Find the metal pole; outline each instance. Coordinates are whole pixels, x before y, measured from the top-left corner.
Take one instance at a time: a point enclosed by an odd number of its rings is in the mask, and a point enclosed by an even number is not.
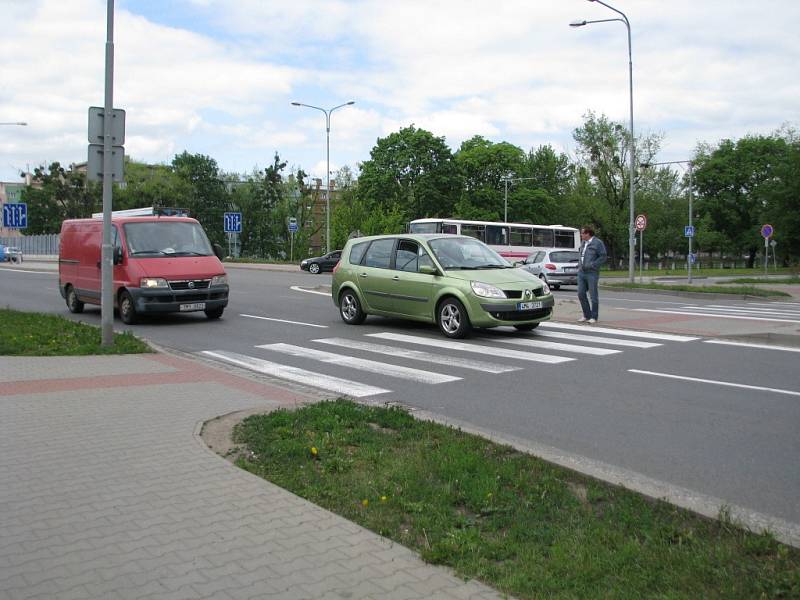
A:
[[[691,229],[693,225],[693,211],[692,207],[693,193],[693,184],[692,173],[693,165],[691,161],[688,162],[689,176],[689,218],[688,222]],[[688,272],[687,284],[692,284],[692,267],[693,259],[692,261],[693,247],[693,235],[689,237],[689,249]]]
[[[633,91],[632,68],[631,33],[627,17],[623,14],[628,34],[629,66],[629,85],[630,107],[630,175],[629,228],[630,232],[629,249],[630,256],[629,267],[629,278],[631,282],[634,280],[634,260],[633,256],[634,248],[634,197],[635,193],[634,186],[634,171],[635,149],[633,108]]]
[[[508,222],[507,214],[508,198],[508,178],[504,179],[505,186],[504,203],[505,208],[504,211],[504,222]]]
[[[769,239],[770,238],[766,237],[764,238],[765,242],[765,256],[764,271],[766,277],[768,274],[768,266],[769,244]]]
[[[113,268],[111,236],[112,188],[112,141],[111,137],[113,112],[113,74],[114,52],[113,40],[114,0],[107,0],[107,40],[105,48],[105,92],[103,134],[104,138],[103,147],[103,182],[102,186],[103,210],[103,229],[101,255],[101,328],[102,346],[113,346]]]
[[[643,230],[640,230],[640,239],[639,243],[640,247],[640,261],[639,259],[640,282],[643,283]]]
[[[326,205],[326,254],[330,252],[330,197],[331,193],[330,182],[330,162],[329,158],[330,154],[330,111],[324,111],[326,116],[326,170],[327,182]]]
[[[293,231],[289,233],[291,233],[290,248],[290,262],[293,262],[293,245],[294,233]]]

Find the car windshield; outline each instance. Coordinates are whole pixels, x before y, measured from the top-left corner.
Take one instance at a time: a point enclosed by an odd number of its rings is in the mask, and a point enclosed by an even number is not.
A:
[[[481,242],[472,238],[460,237],[449,237],[430,240],[429,246],[439,262],[445,270],[468,270],[506,268],[514,268],[510,263],[493,250]]]
[[[557,252],[550,252],[550,260],[555,263],[575,263],[579,261],[579,252],[575,251],[561,251]]]
[[[124,228],[129,255],[176,256],[209,256],[213,254],[211,246],[201,226],[197,223],[182,221],[149,221],[138,223],[125,223]]]

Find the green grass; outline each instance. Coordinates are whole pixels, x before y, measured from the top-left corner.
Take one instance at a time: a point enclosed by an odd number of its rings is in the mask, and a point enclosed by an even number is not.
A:
[[[0,309],[0,355],[33,356],[87,355],[100,354],[122,354],[151,352],[150,348],[128,332],[114,335],[114,344],[109,347],[102,347],[101,342],[101,330],[97,327],[71,321],[59,316],[15,311],[10,309]]]
[[[754,534],[738,528],[727,519],[711,522],[665,503],[576,474],[505,446],[437,424],[416,420],[403,410],[362,406],[341,400],[309,406],[295,412],[283,410],[247,418],[234,430],[235,441],[243,446],[236,464],[319,505],[420,553],[424,560],[452,567],[463,577],[475,578],[518,598],[660,598],[664,599],[697,598],[743,599],[800,597],[800,551],[777,542],[768,534]]]
[[[771,279],[759,278],[741,278],[730,280],[730,283],[743,284],[800,284],[800,277],[796,276],[791,277],[775,278]]]
[[[653,283],[609,282],[603,282],[602,286],[609,288],[634,289],[648,289],[672,291],[705,293],[726,294],[730,294],[739,296],[778,297],[791,297],[791,294],[781,291],[758,288],[753,286],[733,286],[711,285],[706,286],[688,285],[669,285]]]
[[[692,272],[694,277],[707,277],[746,276],[763,275],[763,263],[760,269],[756,268],[749,269],[747,268],[725,269],[715,268],[701,268],[693,267]],[[648,277],[675,276],[687,276],[688,272],[685,267],[681,269],[647,269],[643,270],[643,274]],[[776,270],[770,267],[769,274],[780,274],[790,276],[797,276],[797,267],[782,267]],[[630,274],[627,269],[623,270],[603,270],[601,275],[611,277],[626,277]],[[638,278],[639,271],[638,266],[635,270],[635,274]]]

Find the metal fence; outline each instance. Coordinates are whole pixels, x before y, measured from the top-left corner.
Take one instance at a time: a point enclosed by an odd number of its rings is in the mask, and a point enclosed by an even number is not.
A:
[[[0,237],[0,245],[16,247],[20,248],[24,256],[49,255],[58,255],[59,251],[59,240],[60,236],[57,234],[43,234],[41,235],[6,237]]]

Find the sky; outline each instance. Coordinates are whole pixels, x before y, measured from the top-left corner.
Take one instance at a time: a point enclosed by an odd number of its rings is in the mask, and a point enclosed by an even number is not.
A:
[[[571,21],[613,19],[619,16],[601,4],[585,0],[291,0],[116,0],[114,11],[114,107],[126,110],[125,154],[139,161],[167,164],[182,151],[212,156],[224,172],[246,174],[271,164],[276,151],[289,166],[324,179],[326,167],[325,113],[290,104],[294,101],[327,109],[352,101],[356,102],[331,113],[330,160],[332,172],[346,165],[356,171],[379,139],[412,124],[443,137],[453,151],[474,135],[515,144],[526,151],[546,144],[575,157],[573,133],[589,110],[629,125],[628,47],[626,26],[620,20],[570,28]],[[659,160],[688,160],[699,142],[712,144],[753,134],[769,135],[784,125],[800,129],[800,4],[797,0],[615,0],[607,2],[628,16],[632,34],[634,132],[664,135]],[[0,181],[20,181],[19,172],[58,160],[63,165],[86,160],[88,107],[103,106],[107,0],[0,0],[0,83],[0,122],[28,122],[28,126],[0,125]]]

